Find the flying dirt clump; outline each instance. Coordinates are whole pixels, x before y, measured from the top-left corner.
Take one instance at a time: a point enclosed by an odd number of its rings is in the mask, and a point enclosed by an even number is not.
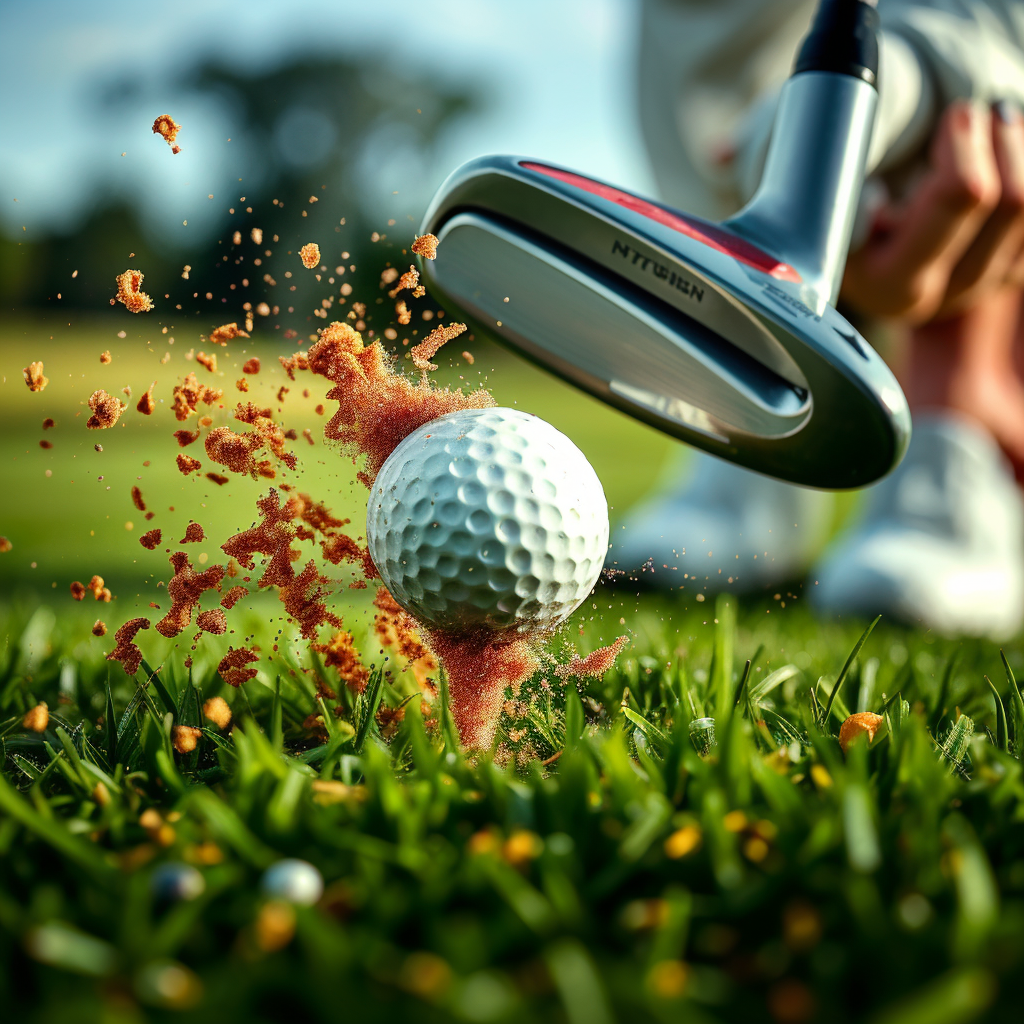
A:
[[[239,337],[246,338],[251,337],[247,332],[238,328],[237,321],[232,323],[222,325],[211,331],[208,339],[211,344],[214,344],[226,346],[229,341]]]
[[[157,117],[154,122],[152,128],[153,133],[158,134],[163,138],[172,149],[172,153],[176,155],[180,152],[180,146],[175,144],[178,133],[181,129],[181,125],[175,122],[171,116],[166,114],[162,114]]]
[[[145,275],[138,270],[129,269],[115,277],[118,289],[115,299],[123,304],[131,313],[138,313],[150,311],[155,307],[149,296],[140,289]]]
[[[243,667],[259,660],[258,654],[247,648],[230,648],[219,664],[217,671],[227,684],[237,688],[243,683],[255,677],[257,673],[256,669]]]
[[[141,649],[133,642],[137,633],[141,630],[150,628],[150,621],[142,616],[128,621],[115,632],[115,647],[106,655],[106,660],[117,661],[121,663],[127,675],[135,675],[138,671],[143,657]]]
[[[437,253],[437,249],[439,240],[435,235],[428,233],[421,236],[417,236],[411,245],[411,251],[415,254],[419,255],[429,260],[435,260]]]
[[[388,297],[394,299],[402,290],[412,290],[415,295],[419,290],[419,272],[415,266],[410,266],[408,271],[404,272],[399,279],[395,287],[388,292]]]
[[[48,705],[44,702],[40,702],[25,713],[21,721],[22,727],[37,733],[41,733],[45,731],[49,723],[49,716]]]
[[[198,381],[194,372],[190,372],[187,376],[174,386],[172,393],[172,409],[177,420],[184,422],[192,415],[196,413],[198,406],[202,403],[212,406],[223,397],[223,390],[210,387]]]
[[[251,425],[255,428],[253,434],[262,440],[272,455],[290,469],[295,469],[297,465],[297,456],[286,450],[285,441],[297,437],[295,431],[285,432],[283,428],[273,420],[273,411],[269,408],[261,408],[251,403],[237,403],[233,418],[243,423]],[[269,476],[274,474],[263,474]]]
[[[104,579],[98,575],[94,575],[87,586],[87,589],[92,592],[95,600],[109,603],[113,596],[111,590],[105,586]]]
[[[297,352],[289,357],[279,356],[278,359],[287,374],[291,380],[295,380],[295,372],[309,369],[308,359],[306,353],[302,352]]]
[[[292,533],[288,525],[296,514],[297,499],[290,499],[282,506],[279,492],[271,490],[257,501],[257,509],[263,521],[235,535],[221,545],[221,549],[228,557],[236,560],[241,567],[252,570],[255,566],[254,555],[260,554],[271,558],[282,551],[282,557],[289,558],[286,550],[290,544]],[[258,585],[263,586],[262,579]]]
[[[144,533],[139,539],[140,544],[145,548],[149,550],[154,550],[161,543],[162,531],[158,528]]]
[[[173,725],[171,732],[172,744],[176,752],[180,754],[188,753],[196,749],[198,741],[202,734],[201,728],[181,725]]]
[[[197,626],[201,631],[208,632],[215,635],[223,635],[227,630],[227,620],[224,611],[220,608],[214,608],[199,613],[196,622]]]
[[[31,392],[39,392],[45,389],[49,382],[49,378],[43,374],[44,365],[42,361],[37,361],[31,363],[23,369],[23,376],[26,384]]]
[[[301,261],[306,269],[314,269],[321,263],[321,255],[319,247],[317,243],[307,243],[301,247],[299,254]]]
[[[610,645],[595,650],[585,657],[581,658],[574,654],[569,663],[556,667],[553,672],[559,679],[576,678],[599,678],[613,666],[618,655],[629,641],[629,636],[620,636]]]
[[[254,452],[260,450],[265,444],[264,438],[255,432],[236,433],[227,427],[221,426],[210,431],[205,442],[205,448],[208,456],[215,462],[226,467],[233,473],[255,477],[261,473],[261,465],[254,456]]]
[[[178,543],[199,543],[205,541],[205,536],[203,528],[199,523],[192,521],[187,525],[184,537]]]
[[[421,342],[410,350],[410,355],[415,367],[423,372],[435,371],[439,368],[430,361],[447,342],[457,337],[468,329],[465,323],[452,323],[451,324],[438,326]]]
[[[334,517],[324,503],[316,502],[310,495],[301,492],[290,500],[300,523],[295,526],[295,537],[300,540],[316,540],[319,533],[322,554],[327,561],[335,565],[349,563],[358,566],[365,578],[372,579],[378,575],[366,547],[339,529],[349,524],[349,520]]]
[[[231,723],[232,715],[230,707],[222,697],[216,696],[208,699],[203,705],[202,712],[205,718],[220,729],[224,729]]]
[[[323,643],[317,637],[319,627],[327,625],[341,632],[343,624],[340,618],[328,610],[325,598],[331,593],[323,587],[332,582],[320,573],[315,562],[310,559],[298,573],[292,564],[302,556],[294,543],[298,540],[310,540],[321,534],[325,546],[339,536],[337,528],[346,522],[332,517],[324,505],[312,501],[308,495],[292,495],[282,504],[279,493],[272,489],[256,503],[262,521],[231,538],[221,546],[224,553],[247,569],[255,568],[254,555],[263,555],[266,560],[264,570],[257,584],[259,588],[277,587],[279,599],[288,615],[298,624],[302,637],[310,643],[312,650],[327,655],[327,662],[336,667],[347,685],[360,690],[368,677],[362,672],[353,652],[346,654],[344,638],[336,633],[330,641]],[[345,537],[351,560],[366,564],[366,551]],[[237,590],[244,594],[244,588],[234,588],[221,604],[231,608]]]
[[[461,389],[437,388],[425,380],[414,382],[397,371],[393,359],[376,340],[365,346],[360,335],[347,324],[335,321],[319,331],[319,338],[310,348],[306,356],[311,372],[329,379],[334,385],[325,397],[339,402],[339,408],[324,428],[325,440],[339,443],[342,453],[354,459],[365,455],[365,470],[358,476],[368,487],[387,458],[404,437],[423,424],[444,414],[463,409],[479,409],[493,407],[495,403],[490,394],[481,388],[464,395]]]
[[[150,415],[155,411],[156,403],[153,394],[153,390],[156,385],[155,380],[141,397],[136,407],[137,411],[144,415]]]
[[[215,565],[200,573],[195,572],[186,553],[182,551],[175,551],[169,558],[175,573],[167,584],[167,592],[172,601],[171,607],[163,619],[156,624],[157,631],[167,638],[176,636],[189,626],[201,596],[205,591],[219,588],[227,567],[220,565]]]
[[[107,429],[114,426],[127,406],[115,397],[101,389],[94,392],[89,400],[89,407],[93,414],[86,423],[87,429]]]
[[[365,690],[369,677],[369,671],[361,661],[352,636],[349,632],[340,629],[327,643],[317,646],[322,655],[325,666],[336,670],[339,676],[353,692],[360,693]]]

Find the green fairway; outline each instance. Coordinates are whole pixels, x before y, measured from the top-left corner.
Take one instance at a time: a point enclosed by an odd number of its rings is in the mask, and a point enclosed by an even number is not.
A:
[[[15,546],[0,556],[0,996],[12,1020],[34,1022],[236,1021],[617,1022],[748,1021],[931,1024],[1018,1020],[1024,949],[1024,708],[1013,674],[1024,672],[1024,645],[957,640],[881,621],[858,650],[867,623],[816,621],[796,584],[739,601],[686,591],[663,597],[604,582],[546,647],[551,661],[506,704],[497,755],[460,752],[443,694],[431,703],[373,633],[370,591],[340,589],[334,600],[373,674],[358,696],[312,656],[272,593],[237,605],[226,636],[166,640],[151,629],[137,637],[147,662],[133,678],[106,658],[117,625],[166,601],[167,554],[195,518],[209,540],[188,547],[195,564],[223,562],[220,542],[255,519],[254,499],[270,485],[234,477],[222,487],[177,473],[169,389],[184,372],[208,373],[183,357],[215,323],[142,331],[124,316],[82,324],[27,322],[4,330],[2,385],[6,476],[0,530]],[[656,480],[670,442],[496,349],[479,343],[472,367],[453,353],[438,378],[488,383],[498,401],[539,413],[571,436],[594,463],[617,515]],[[264,366],[247,398],[270,406],[285,383],[282,418],[307,461],[297,485],[359,524],[366,504],[352,466],[321,445],[320,380],[287,381],[276,361],[296,345],[262,334],[219,355],[227,405],[242,359],[257,353]],[[265,870],[285,857],[315,864],[326,888],[306,906],[265,888]],[[552,669],[623,634],[630,644],[603,678],[564,683]],[[225,649],[244,638],[262,650],[256,678],[233,690],[215,671]],[[122,428],[86,431],[90,393],[133,388]],[[840,750],[838,728],[851,711],[884,713],[875,740]],[[97,573],[115,592],[112,604],[72,601],[68,585]],[[42,358],[51,385],[30,394],[20,367]],[[162,407],[146,419],[133,406],[154,377]],[[231,726],[218,725],[200,710],[214,696],[230,704]],[[143,550],[137,537],[157,525],[166,533],[158,551]],[[43,732],[24,719],[43,700],[50,710]],[[132,504],[131,486],[140,487],[152,521]],[[90,634],[96,617],[111,629],[104,638]],[[697,725],[713,717],[715,742]]]
[[[66,590],[71,580],[98,573],[126,600],[167,571],[166,561],[139,548],[137,537],[155,525],[178,538],[192,517],[201,522],[210,537],[225,537],[253,522],[255,498],[267,489],[267,481],[236,477],[220,488],[201,476],[184,478],[176,468],[174,430],[183,427],[170,413],[172,385],[188,372],[225,390],[224,406],[248,400],[282,409],[282,421],[301,435],[294,446],[303,463],[299,486],[357,523],[365,519],[365,489],[354,483],[352,465],[322,447],[323,418],[313,412],[327,387],[305,374],[290,382],[278,362],[278,355],[290,355],[300,344],[263,331],[221,350],[199,340],[218,323],[189,320],[161,335],[159,326],[124,314],[101,320],[39,320],[8,324],[0,333],[0,425],[4,439],[5,494],[0,505],[0,531],[15,547],[0,563],[0,579],[38,589]],[[516,405],[547,419],[577,442],[599,472],[614,514],[637,500],[655,481],[672,442],[660,434],[608,408],[490,343],[468,343],[476,354],[472,367],[458,355],[465,343],[453,343],[442,355],[438,381],[474,388],[485,382],[500,404]],[[128,409],[113,430],[86,430],[89,397],[99,387],[128,402]],[[22,379],[22,367],[41,359],[50,383],[43,392],[31,393]],[[246,359],[255,354],[262,362],[261,374],[249,378],[251,390],[243,396],[233,386]],[[149,418],[134,411],[136,401],[154,379],[158,410]],[[184,356],[192,349],[218,352],[218,372],[214,375]],[[148,523],[131,502],[133,484],[156,516]],[[316,445],[310,449],[300,433],[309,428]],[[232,422],[226,412],[214,410],[215,422]],[[290,389],[282,404],[275,399],[282,384]],[[215,544],[197,551],[215,559]],[[55,420],[53,429],[41,430],[47,416]],[[110,364],[99,363],[103,351],[111,352]],[[120,390],[127,385],[133,390],[129,401]],[[201,444],[186,450],[202,457]],[[50,450],[39,449],[42,439],[52,443]]]

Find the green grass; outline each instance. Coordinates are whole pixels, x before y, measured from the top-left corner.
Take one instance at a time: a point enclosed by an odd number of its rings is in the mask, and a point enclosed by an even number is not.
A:
[[[71,580],[97,573],[113,583],[125,602],[163,576],[167,562],[140,549],[135,538],[154,525],[180,538],[190,518],[199,519],[212,537],[251,525],[256,497],[266,491],[267,482],[235,477],[219,488],[202,477],[184,478],[176,468],[173,431],[181,426],[169,413],[171,385],[189,370],[225,389],[225,403],[245,399],[281,409],[288,428],[310,429],[318,444],[310,449],[301,438],[295,446],[304,463],[300,486],[357,522],[365,518],[365,490],[354,483],[352,467],[319,444],[324,419],[313,411],[327,388],[303,374],[293,383],[282,372],[276,356],[294,352],[299,340],[287,342],[267,331],[219,352],[218,374],[211,375],[184,354],[205,347],[198,336],[216,323],[196,320],[170,326],[166,337],[158,324],[125,315],[108,318],[10,322],[0,329],[0,434],[4,439],[2,463],[7,497],[0,505],[0,530],[15,546],[0,564],[0,580],[29,588],[66,590]],[[542,416],[577,440],[601,476],[612,508],[620,511],[638,499],[657,477],[672,442],[657,432],[607,408],[494,345],[479,341],[468,344],[477,355],[473,367],[464,363],[455,344],[436,377],[440,382],[475,387],[485,382],[500,404],[516,404]],[[87,431],[88,397],[99,387],[119,396],[127,384],[135,396],[115,429]],[[243,362],[252,354],[261,358],[262,371],[244,397],[233,388]],[[40,359],[51,382],[43,392],[31,393],[22,380],[22,366]],[[134,403],[155,378],[155,397],[164,403],[148,418],[135,413]],[[148,526],[131,501],[131,486],[139,486],[149,509],[158,513]],[[282,383],[291,389],[282,405],[274,398]],[[196,550],[216,560],[216,544]],[[100,365],[99,354],[109,349],[112,363]],[[40,427],[47,416],[57,423],[45,433]],[[38,448],[43,438],[54,445],[49,451]],[[218,422],[231,422],[225,413],[217,413]]]
[[[98,610],[112,628],[156,599],[165,564],[134,543],[142,524],[128,494],[136,481],[174,541],[191,516],[203,515],[213,559],[223,533],[250,524],[256,484],[215,489],[177,476],[167,415],[91,436],[74,417],[95,386],[148,386],[155,360],[143,336],[115,338],[123,318],[65,332],[34,323],[10,331],[2,357],[8,496],[0,529],[16,546],[0,558],[0,1006],[16,1021],[298,1020],[523,1022],[808,1021],[932,1024],[1018,1020],[1024,949],[1024,710],[1011,675],[1024,673],[1024,643],[994,644],[951,640],[881,622],[856,650],[868,623],[816,621],[795,587],[741,601],[652,596],[603,584],[548,646],[557,662],[628,633],[632,642],[605,678],[567,689],[548,668],[527,685],[500,728],[509,756],[468,758],[456,748],[447,709],[422,707],[413,682],[372,641],[365,597],[354,594],[344,613],[376,673],[365,695],[319,704],[313,682],[320,672],[268,596],[238,609],[232,627],[275,655],[241,691],[226,688],[214,670],[228,638],[206,638],[198,649],[142,633],[148,667],[132,679],[104,659],[111,643],[88,632]],[[500,353],[489,351],[464,376],[487,374],[498,399],[541,413],[581,443],[620,510],[655,479],[668,442]],[[285,908],[260,892],[262,872],[281,857],[303,857],[322,871],[327,890],[316,906]],[[326,455],[307,469],[303,484],[355,519],[349,469]],[[152,888],[162,864],[192,863],[206,883],[197,898],[167,904]],[[835,736],[848,711],[885,709],[886,721],[870,749],[856,744],[844,758]],[[116,585],[113,606],[71,602],[66,584],[97,572]],[[234,730],[222,733],[199,716],[201,701],[219,694],[232,705]],[[35,396],[21,384],[20,366],[41,356],[53,383]],[[320,423],[298,384],[287,400],[288,427]],[[701,758],[688,729],[693,718],[714,717],[717,745]],[[170,742],[175,724],[202,728],[196,751],[178,755]],[[27,731],[21,717],[40,700],[52,711],[46,733]],[[372,711],[377,701],[406,715],[383,733]],[[52,451],[38,450],[42,417],[56,418]],[[288,346],[254,337],[265,366]],[[161,366],[163,391],[189,363]],[[326,711],[326,736],[305,726],[309,716]]]
[[[0,718],[5,760],[0,796],[0,996],[17,1020],[161,1020],[187,1009],[189,1020],[546,1021],[793,1020],[933,1022],[1016,1019],[1024,944],[1024,835],[1020,751],[1022,719],[997,651],[985,643],[948,641],[879,624],[853,662],[824,723],[812,713],[811,689],[821,714],[858,633],[764,601],[685,612],[648,598],[629,620],[634,642],[615,669],[579,691],[539,685],[525,717],[502,724],[531,755],[499,766],[487,755],[470,762],[454,746],[443,708],[426,729],[417,697],[386,741],[367,708],[374,694],[394,706],[410,692],[400,678],[377,677],[364,697],[342,699],[325,741],[302,726],[317,705],[308,661],[292,649],[282,654],[277,675],[262,674],[238,693],[223,685],[200,650],[190,677],[175,651],[147,687],[148,671],[129,680],[83,637],[87,613],[56,616],[47,605],[6,611],[0,677]],[[282,855],[305,858],[322,870],[328,890],[318,906],[296,908],[293,937],[279,950],[260,948],[261,872]],[[159,906],[150,889],[155,868],[168,861],[196,863],[207,885],[196,900]],[[235,729],[224,735],[207,723],[195,754],[174,754],[169,737],[172,723],[201,725],[200,701],[220,693],[232,704]],[[857,744],[844,759],[834,735],[848,709],[880,709],[888,700],[886,725],[869,750]],[[553,647],[563,661],[570,636],[585,648],[621,628],[603,593]],[[691,718],[714,715],[718,746],[702,761],[688,737]],[[54,710],[46,734],[21,729],[21,715],[41,699]],[[139,820],[153,807],[168,825],[158,840]],[[1000,728],[986,673],[1005,702],[1007,726]],[[1024,653],[1017,644],[1006,652],[1019,671]]]

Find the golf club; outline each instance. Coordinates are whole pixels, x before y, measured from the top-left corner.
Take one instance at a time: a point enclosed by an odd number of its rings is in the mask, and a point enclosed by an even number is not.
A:
[[[436,261],[420,260],[425,281],[450,311],[582,389],[691,445],[764,474],[808,486],[837,489],[865,486],[889,472],[900,460],[910,439],[910,415],[903,392],[883,360],[833,307],[844,269],[877,105],[877,11],[865,0],[823,0],[782,92],[760,186],[746,207],[722,224],[710,223],[564,168],[513,156],[487,156],[468,162],[449,176],[431,203],[421,230],[438,236],[442,253]]]

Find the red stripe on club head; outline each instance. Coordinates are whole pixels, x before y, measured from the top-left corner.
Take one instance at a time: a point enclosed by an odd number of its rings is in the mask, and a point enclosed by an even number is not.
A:
[[[790,265],[780,261],[750,243],[717,226],[689,219],[627,192],[564,170],[533,162],[520,162],[523,168],[563,182],[605,199],[685,235],[777,279],[798,283],[801,279],[799,273]]]

